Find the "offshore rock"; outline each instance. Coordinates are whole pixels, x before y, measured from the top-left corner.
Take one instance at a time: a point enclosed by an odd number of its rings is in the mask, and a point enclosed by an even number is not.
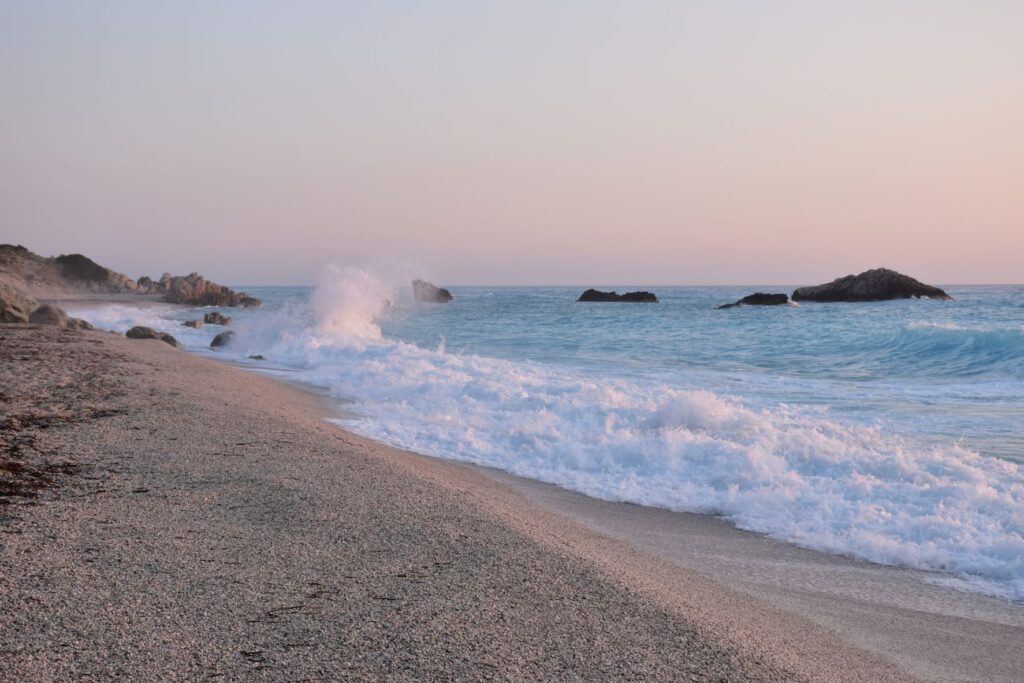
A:
[[[911,277],[886,268],[879,268],[866,271],[857,275],[849,275],[822,285],[798,288],[792,295],[793,301],[836,302],[864,302],[927,297],[933,299],[950,301],[954,299],[940,288],[924,284]]]
[[[232,318],[229,316],[225,316],[219,312],[215,311],[204,314],[203,323],[207,324],[227,326],[231,324]]]
[[[757,305],[764,306],[789,304],[789,300],[787,295],[783,293],[763,293],[759,292],[747,296],[733,303],[725,304],[718,306],[718,309],[726,309],[743,305]]]
[[[417,302],[432,303],[446,303],[451,301],[453,297],[447,289],[437,287],[433,284],[417,279],[412,282],[414,298]]]
[[[605,292],[594,289],[588,289],[576,300],[579,302],[623,302],[646,303],[657,303],[658,299],[653,293],[645,291],[628,292],[621,295],[614,291],[610,292]]]

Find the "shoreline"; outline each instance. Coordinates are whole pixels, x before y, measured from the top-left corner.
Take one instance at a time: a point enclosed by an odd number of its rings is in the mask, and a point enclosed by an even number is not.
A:
[[[239,365],[109,334],[60,331],[66,346],[97,344],[127,358],[217,383],[234,397],[229,415],[267,400],[274,410],[288,412],[324,442],[316,450],[344,445],[335,458],[347,458],[354,453],[454,495],[548,550],[575,558],[704,634],[711,642],[724,643],[766,668],[752,680],[798,679],[817,680],[1013,680],[1024,661],[1013,646],[1024,634],[1024,609],[1006,602],[1002,619],[991,605],[1002,601],[934,586],[922,595],[909,590],[909,570],[882,566],[800,548],[737,528],[718,518],[597,500],[550,485],[467,464],[401,451],[356,435],[326,420],[338,418],[343,405],[315,390],[260,371],[258,366]],[[960,596],[955,605],[925,604],[936,595]],[[258,400],[240,391],[239,386],[264,395]],[[55,504],[65,501],[58,491]]]
[[[913,678],[821,628],[531,504],[510,488],[458,464],[397,451],[324,422],[333,415],[323,399],[274,380],[152,341],[130,340],[115,334],[11,324],[0,329],[5,363],[19,358],[1,388],[9,415],[46,417],[46,426],[22,425],[17,437],[32,447],[28,457],[60,460],[69,472],[36,497],[0,507],[0,591],[6,606],[0,613],[0,680],[46,680],[87,677],[178,678],[467,678],[830,681],[901,681]]]

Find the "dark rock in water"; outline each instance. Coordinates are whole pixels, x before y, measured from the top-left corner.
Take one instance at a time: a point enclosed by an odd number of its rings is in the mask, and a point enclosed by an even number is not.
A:
[[[849,275],[822,285],[798,288],[792,295],[793,301],[836,302],[862,302],[925,297],[942,300],[954,300],[947,293],[937,287],[926,285],[913,278],[889,269],[879,268],[866,271],[858,275]]]
[[[163,341],[168,344],[175,347],[179,345],[176,339],[172,336],[168,334],[158,332],[152,328],[141,326],[137,326],[130,329],[126,334],[127,337],[133,339],[157,339]]]
[[[261,300],[247,295],[242,295],[240,302],[240,306],[247,308],[259,308],[262,304]]]
[[[217,348],[225,346],[231,342],[235,335],[235,331],[226,331],[217,335],[211,342],[210,347],[213,348]]]
[[[451,301],[453,297],[447,289],[439,288],[432,284],[418,279],[412,282],[414,297],[417,302],[434,303],[446,303]]]
[[[248,356],[248,358],[253,360],[262,361],[266,360],[264,356],[262,355],[252,355]]]
[[[629,292],[621,295],[614,291],[610,292],[605,292],[594,289],[588,289],[576,300],[579,302],[625,302],[648,303],[657,303],[658,300],[654,293],[643,291]]]
[[[718,306],[718,309],[726,309],[743,305],[759,305],[763,306],[774,305],[783,305],[789,303],[788,295],[781,293],[773,293],[771,294],[758,292],[747,296],[733,303],[725,304]]]
[[[232,320],[231,316],[225,316],[219,312],[215,311],[204,314],[203,323],[217,325],[230,325]]]
[[[29,323],[52,325],[63,327],[67,327],[68,323],[68,317],[66,313],[58,307],[50,305],[44,305],[35,309],[29,317]]]
[[[204,324],[204,320],[187,320],[182,323],[184,326],[196,329],[200,329]]]

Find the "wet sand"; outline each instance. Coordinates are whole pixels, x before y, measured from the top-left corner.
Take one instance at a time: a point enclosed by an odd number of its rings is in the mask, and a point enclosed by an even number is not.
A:
[[[689,517],[636,508],[651,536],[626,539],[636,521],[616,507],[533,483],[528,485],[448,462],[393,450],[325,423],[333,408],[321,397],[234,367],[181,352],[159,341],[136,341],[109,334],[10,324],[0,327],[0,473],[9,485],[0,510],[0,680],[39,681],[89,678],[274,680],[395,679],[525,680],[907,681],[928,669],[886,654],[788,595],[817,588],[758,578],[766,565],[753,563],[744,586],[743,547],[734,528],[694,525],[697,535],[675,537],[648,523],[659,518],[670,531]],[[820,598],[837,610],[855,603],[824,591]],[[922,611],[921,630],[948,626]]]

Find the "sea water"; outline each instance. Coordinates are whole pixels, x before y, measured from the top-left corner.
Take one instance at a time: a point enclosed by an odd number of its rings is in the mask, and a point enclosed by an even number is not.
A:
[[[414,303],[406,279],[365,270],[333,268],[313,288],[244,288],[264,301],[262,309],[232,310],[236,342],[219,352],[207,349],[219,326],[194,330],[180,325],[210,309],[116,305],[70,311],[102,328],[121,331],[141,323],[172,333],[189,349],[243,362],[323,387],[347,406],[344,427],[384,442],[430,455],[495,467],[604,499],[720,515],[741,527],[819,550],[936,572],[937,578],[966,589],[1024,601],[1024,287],[948,287],[956,302],[913,300],[716,309],[753,291],[792,291],[792,287],[613,287],[621,291],[646,288],[658,294],[658,304],[576,303],[581,287],[452,287],[452,303]]]

